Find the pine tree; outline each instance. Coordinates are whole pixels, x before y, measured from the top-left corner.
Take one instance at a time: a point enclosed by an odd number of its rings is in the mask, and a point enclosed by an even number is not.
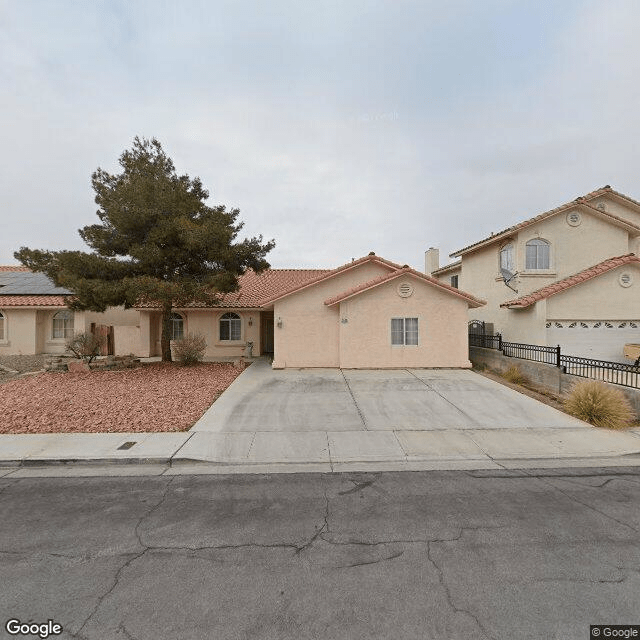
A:
[[[213,304],[220,294],[237,290],[239,276],[249,268],[259,272],[270,267],[264,256],[276,245],[273,241],[264,242],[261,236],[234,242],[244,223],[237,221],[239,210],[222,206],[208,207],[205,202],[209,196],[199,178],[191,179],[186,175],[178,176],[173,163],[157,140],[136,137],[132,149],[124,151],[119,160],[122,172],[113,176],[99,167],[91,176],[100,222],[80,229],[79,234],[92,251],[45,251],[22,248],[13,254],[21,263],[34,271],[44,272],[57,285],[69,289],[74,295],[67,301],[71,309],[105,311],[108,306],[123,305],[130,308],[141,302],[150,302],[162,309],[162,361],[171,361],[170,338],[170,320],[173,307],[185,307],[195,302]]]

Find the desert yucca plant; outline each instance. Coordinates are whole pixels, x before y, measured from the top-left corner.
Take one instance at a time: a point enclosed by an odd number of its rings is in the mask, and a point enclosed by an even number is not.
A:
[[[525,384],[530,381],[524,373],[516,366],[512,366],[501,374],[504,379],[512,383],[517,384]]]
[[[174,352],[178,360],[184,365],[193,365],[203,360],[207,345],[205,337],[200,334],[194,334],[190,333],[182,339],[176,341],[174,345]]]
[[[628,400],[620,390],[595,380],[584,380],[574,384],[570,391],[563,399],[563,405],[566,412],[595,426],[612,429],[622,429],[630,426],[635,418],[633,410]]]

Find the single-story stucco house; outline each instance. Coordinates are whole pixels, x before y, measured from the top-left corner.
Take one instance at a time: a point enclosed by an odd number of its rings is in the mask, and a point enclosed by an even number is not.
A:
[[[241,277],[239,291],[224,296],[215,308],[200,306],[176,309],[173,322],[174,339],[191,332],[204,334],[208,344],[207,357],[243,356],[248,341],[252,343],[253,355],[272,354],[274,368],[297,367],[385,368],[406,367],[469,367],[467,328],[468,308],[483,306],[483,301],[415,270],[371,254],[332,270],[270,269],[258,275],[250,271]],[[140,307],[140,337],[139,356],[159,355],[161,322],[159,309]]]
[[[201,333],[207,341],[206,358],[224,360],[247,355],[250,342],[252,355],[272,354],[274,368],[297,367],[390,368],[413,367],[469,367],[467,331],[468,309],[482,306],[484,301],[427,275],[371,254],[331,270],[295,269],[270,269],[260,274],[249,271],[240,277],[238,291],[223,296],[214,306],[201,304],[175,309],[172,320],[172,339],[176,340],[190,333]],[[6,267],[4,271],[4,287],[0,287],[0,353],[61,353],[66,339],[75,332],[92,330],[99,326],[112,328],[112,351],[115,355],[133,353],[142,357],[160,356],[161,314],[151,303],[131,309],[109,309],[106,313],[74,312],[65,308],[64,297],[69,292],[57,288],[42,274],[32,273],[21,267]]]
[[[114,307],[103,313],[68,310],[64,298],[71,293],[67,289],[56,287],[43,273],[35,273],[23,266],[0,266],[0,355],[64,354],[66,340],[75,333],[102,329],[112,345],[115,329],[115,339],[122,349],[121,353],[129,353],[138,331],[138,314],[137,310]],[[129,337],[129,344],[125,344],[123,336]]]

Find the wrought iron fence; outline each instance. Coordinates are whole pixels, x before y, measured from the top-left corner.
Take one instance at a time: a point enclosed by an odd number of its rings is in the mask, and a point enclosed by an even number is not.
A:
[[[560,355],[560,364],[564,372],[572,375],[601,380],[615,384],[629,387],[640,388],[640,367],[630,364],[612,362],[572,356]]]
[[[557,366],[560,353],[559,347],[555,347],[506,342],[502,341],[502,349],[504,356],[513,357],[551,364]]]
[[[573,356],[563,355],[559,345],[555,347],[503,341],[500,334],[493,335],[469,334],[469,345],[499,350],[506,356],[549,364],[562,368],[563,372],[572,375],[601,380],[618,385],[636,388],[640,388],[640,366]]]
[[[501,350],[502,346],[501,334],[493,335],[477,334],[469,333],[469,345],[474,346]]]

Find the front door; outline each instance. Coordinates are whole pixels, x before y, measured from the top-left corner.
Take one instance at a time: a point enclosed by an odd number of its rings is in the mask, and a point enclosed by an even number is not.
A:
[[[266,354],[273,355],[274,351],[274,316],[272,311],[270,312],[262,312],[261,317],[261,353]]]

